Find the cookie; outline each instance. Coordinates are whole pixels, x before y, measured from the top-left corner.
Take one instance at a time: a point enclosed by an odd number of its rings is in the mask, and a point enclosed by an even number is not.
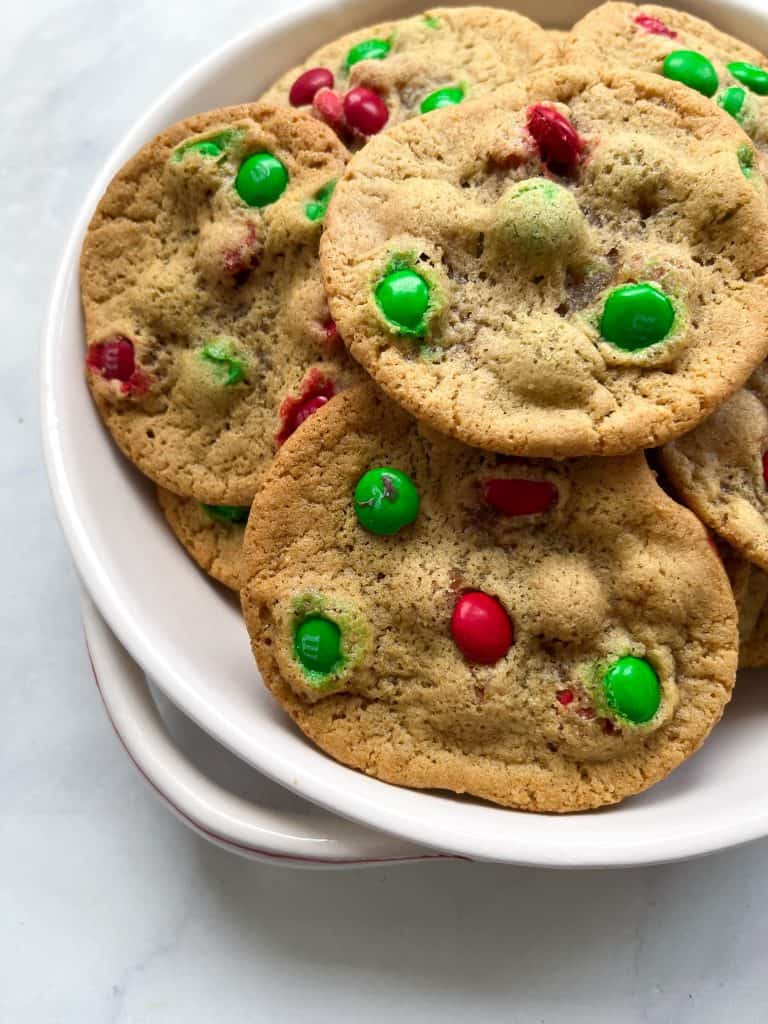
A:
[[[387,393],[418,418],[468,444],[510,454],[545,457],[624,453],[660,444],[692,428],[747,380],[768,349],[768,192],[761,176],[753,172],[754,152],[738,125],[696,92],[658,76],[635,72],[564,69],[540,74],[486,98],[405,123],[375,139],[354,156],[331,201],[321,246],[321,260],[332,314],[349,349]]]
[[[622,458],[545,461],[511,459],[468,448],[413,421],[369,384],[345,392],[282,448],[254,504],[246,533],[241,598],[255,656],[266,685],[309,738],[339,761],[393,784],[466,793],[527,810],[564,812],[610,804],[650,786],[674,769],[703,742],[729,698],[736,668],[736,612],[728,581],[700,523],[659,488],[641,453]]]
[[[318,245],[325,207],[320,197],[343,171],[347,153],[329,128],[290,110],[272,106],[246,105],[201,114],[173,126],[145,146],[115,177],[95,212],[84,243],[81,262],[81,285],[87,336],[87,380],[100,413],[120,448],[146,475],[168,490],[212,505],[249,505],[263,470],[281,443],[303,419],[359,374],[346,355],[328,311],[319,272]]]
[[[437,8],[407,19],[386,22],[358,30],[320,48],[301,65],[284,75],[265,95],[265,101],[290,105],[309,112],[332,127],[351,149],[357,149],[372,136],[407,119],[486,94],[533,69],[556,61],[559,45],[543,28],[519,14],[488,7]]]
[[[696,429],[663,447],[659,453],[660,462],[678,497],[698,515],[710,529],[723,538],[746,559],[768,570],[768,365],[763,364],[753,374],[746,385]]]
[[[228,588],[237,592],[240,588],[240,567],[245,528],[250,507],[204,505],[193,499],[182,497],[159,487],[157,493],[160,506],[171,530],[192,558],[208,575]]]
[[[768,144],[768,61],[764,55],[750,46],[715,28],[707,22],[682,11],[655,5],[608,2],[592,10],[575,25],[563,44],[563,62],[580,65],[586,62],[615,65],[630,69],[652,72],[682,83],[706,97],[733,117],[754,141],[762,154]]]
[[[717,548],[731,584],[738,614],[739,640],[739,668],[761,667],[768,664],[768,573],[739,556],[737,552],[723,541],[717,541]]]

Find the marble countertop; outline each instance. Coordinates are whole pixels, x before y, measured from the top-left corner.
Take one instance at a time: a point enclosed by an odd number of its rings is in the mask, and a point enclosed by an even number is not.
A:
[[[5,225],[0,292],[4,337],[0,352],[0,446],[2,593],[0,600],[0,645],[4,670],[0,711],[0,1022],[11,1024],[233,1024],[248,1021],[376,1022],[413,1021],[595,1024],[765,1022],[768,991],[765,951],[768,946],[768,841],[688,864],[611,873],[557,873],[452,863],[333,873],[300,872],[246,862],[212,847],[172,818],[138,778],[110,730],[91,681],[79,623],[77,581],[54,518],[41,461],[37,410],[36,351],[48,286],[70,224],[90,182],[114,143],[157,93],[206,51],[275,9],[261,0],[166,1],[43,0],[4,6],[0,74],[6,125],[0,176]]]

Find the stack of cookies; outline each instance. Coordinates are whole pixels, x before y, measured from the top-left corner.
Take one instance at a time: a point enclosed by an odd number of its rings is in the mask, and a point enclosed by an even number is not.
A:
[[[613,804],[658,782],[702,745],[730,698],[738,666],[768,663],[768,228],[768,61],[758,52],[685,13],[654,6],[607,2],[565,33],[551,33],[513,12],[477,7],[442,9],[361,30],[323,47],[276,83],[259,102],[205,113],[174,125],[143,148],[114,178],[91,223],[81,256],[88,381],[101,417],[126,456],[158,486],[159,503],[172,530],[203,570],[238,593],[263,683],[306,735],[333,758],[392,784],[449,790],[532,811],[565,812]]]

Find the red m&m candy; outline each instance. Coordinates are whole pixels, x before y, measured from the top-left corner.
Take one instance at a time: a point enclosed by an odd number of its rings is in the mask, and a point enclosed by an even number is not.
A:
[[[572,123],[554,107],[538,104],[528,108],[526,128],[534,141],[542,161],[551,172],[562,175],[572,172],[581,160],[586,143],[578,134]]]
[[[89,347],[87,357],[87,364],[90,369],[99,373],[104,379],[111,380],[128,381],[135,371],[135,359],[133,342],[123,336],[117,336],[108,340],[93,344]]]
[[[345,119],[343,101],[339,93],[329,88],[323,87],[317,92],[312,101],[314,111],[321,120],[338,133],[342,133],[346,126]]]
[[[636,16],[634,20],[636,25],[651,34],[662,36],[673,39],[677,37],[677,32],[671,29],[659,19],[653,16],[642,13]]]
[[[503,607],[498,600],[480,591],[472,591],[462,595],[456,603],[451,620],[451,632],[454,640],[466,660],[482,664],[493,664],[505,656],[514,640],[514,631],[512,623]]]
[[[345,95],[343,103],[344,115],[349,126],[361,133],[368,136],[376,134],[381,131],[387,122],[389,113],[385,103],[378,94],[369,89],[362,87],[357,87],[352,89]]]
[[[503,516],[526,516],[546,512],[558,502],[558,490],[552,482],[519,478],[513,479],[485,479],[480,486],[483,500]]]
[[[289,92],[289,101],[292,106],[301,106],[311,104],[318,91],[322,88],[332,89],[334,84],[334,74],[326,67],[316,67],[306,71],[295,80]]]
[[[763,474],[764,482],[768,488],[768,452],[765,452],[762,458]]]
[[[302,383],[300,395],[296,396],[292,395],[287,396],[280,405],[279,412],[281,427],[275,438],[276,444],[281,445],[312,415],[328,402],[335,393],[335,385],[332,379],[326,377],[314,367]]]

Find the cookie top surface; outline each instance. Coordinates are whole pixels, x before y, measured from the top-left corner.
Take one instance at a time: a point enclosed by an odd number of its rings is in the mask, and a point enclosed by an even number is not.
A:
[[[352,354],[390,395],[421,420],[469,444],[511,454],[553,457],[622,453],[653,446],[689,430],[741,385],[763,358],[768,344],[768,294],[764,275],[768,259],[768,207],[765,181],[748,166],[755,154],[738,125],[697,93],[657,76],[632,72],[563,69],[542,73],[489,97],[406,123],[376,138],[353,158],[330,203],[320,254],[331,311]]]
[[[512,460],[464,446],[417,424],[369,384],[347,391],[283,447],[255,503],[246,533],[241,599],[255,655],[266,684],[307,735],[336,758],[387,781],[411,786],[447,788],[530,810],[567,811],[609,804],[641,790],[666,775],[702,742],[729,698],[736,662],[736,614],[728,580],[699,522],[660,490],[642,456],[560,462]],[[627,674],[623,696],[612,689],[616,675]]]
[[[600,63],[656,73],[685,84],[707,97],[731,115],[762,150],[768,145],[768,61],[764,55],[745,43],[717,29],[708,22],[682,11],[655,5],[608,2],[592,10],[575,25],[563,43],[563,63]]]
[[[744,557],[768,570],[768,409],[768,364],[763,364],[752,375],[746,385],[696,429],[664,447],[659,454],[661,464],[676,493],[713,531],[726,540]]]
[[[205,573],[232,590],[240,592],[240,568],[245,529],[249,511],[249,506],[217,506],[201,504],[194,499],[179,496],[159,487],[157,493],[160,506],[173,533],[189,554]]]
[[[145,146],[114,178],[93,216],[81,257],[81,286],[88,344],[87,379],[100,412],[121,449],[144,473],[169,490],[213,504],[249,504],[265,466],[310,401],[325,401],[359,373],[347,356],[330,319],[319,272],[318,248],[323,210],[317,196],[343,172],[347,152],[328,128],[291,110],[261,105],[249,105],[208,112],[173,126]]]
[[[349,148],[358,149],[370,136],[422,113],[482,96],[532,70],[555,61],[559,51],[557,41],[534,22],[514,12],[485,7],[436,8],[407,19],[385,22],[352,32],[317,50],[300,66],[285,74],[265,95],[266,102],[287,103],[310,112],[336,129]]]

